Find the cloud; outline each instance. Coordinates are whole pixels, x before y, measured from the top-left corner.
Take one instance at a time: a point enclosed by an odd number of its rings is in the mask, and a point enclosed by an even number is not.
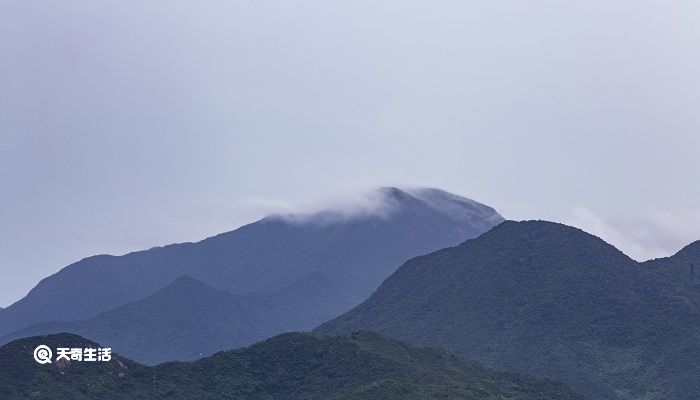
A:
[[[649,208],[631,211],[625,214],[613,216],[604,219],[585,207],[576,207],[564,223],[577,227],[597,236],[612,244],[629,256],[639,261],[668,256],[674,254],[684,246],[700,238],[700,210],[691,210],[675,212]]]
[[[282,218],[290,222],[305,223],[313,218],[314,222],[323,223],[330,223],[340,221],[345,221],[356,218],[370,216],[377,216],[387,217],[396,207],[397,203],[385,190],[377,189],[369,191],[343,194],[318,198],[302,198],[293,202],[255,197],[246,198],[241,201],[241,208],[249,210],[256,214]]]

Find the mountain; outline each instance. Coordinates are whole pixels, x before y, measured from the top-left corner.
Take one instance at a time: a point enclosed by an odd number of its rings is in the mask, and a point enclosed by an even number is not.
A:
[[[433,188],[407,192],[388,187],[374,193],[375,210],[350,216],[328,211],[310,215],[273,216],[234,231],[193,244],[173,245],[119,257],[99,256],[83,260],[42,281],[27,297],[0,314],[0,333],[0,344],[22,337],[59,332],[72,332],[118,346],[123,355],[150,364],[171,360],[189,360],[225,349],[244,346],[285,331],[310,329],[359,303],[403,261],[411,257],[476,235],[502,219],[494,210],[472,201]]]
[[[186,361],[208,356],[222,350],[242,347],[283,332],[300,330],[313,326],[320,317],[309,312],[312,303],[317,298],[311,297],[292,303],[280,301],[274,296],[265,294],[238,295],[216,289],[189,276],[181,276],[169,285],[144,299],[107,311],[87,320],[70,322],[53,321],[38,323],[0,338],[0,344],[26,337],[68,332],[109,344],[123,355],[138,362],[151,365],[174,360]]]
[[[0,339],[0,345],[19,338],[65,332],[70,332],[108,344],[130,358],[143,363],[152,364],[173,360],[191,360],[212,354],[220,350],[242,347],[253,343],[261,338],[265,338],[309,324],[289,305],[279,303],[264,296],[236,295],[213,288],[188,276],[182,276],[166,287],[146,298],[100,314],[85,321],[73,322],[42,322],[20,330]]]
[[[494,372],[461,360],[442,351],[416,348],[386,339],[370,332],[357,332],[348,336],[327,338],[301,333],[284,334],[243,349],[217,353],[213,356],[189,363],[173,362],[151,367],[145,367],[114,354],[110,362],[57,362],[41,365],[33,361],[33,349],[40,344],[56,347],[101,347],[96,343],[88,341],[78,336],[66,334],[21,339],[0,347],[0,397],[6,400],[44,399],[85,400],[98,398],[106,400],[119,399],[245,399],[249,400],[288,399],[335,399],[339,400],[380,399],[444,399],[583,400],[580,396],[557,383],[510,374]]]
[[[217,289],[239,294],[263,293],[272,295],[283,303],[308,303],[305,319],[311,321],[309,328],[349,309],[363,300],[399,265],[409,258],[455,244],[480,234],[501,222],[503,218],[493,209],[471,200],[436,189],[401,190],[394,188],[382,188],[368,196],[373,206],[350,215],[342,210],[328,210],[308,215],[270,216],[259,221],[196,243],[182,243],[118,256],[100,255],[81,260],[44,279],[22,299],[0,313],[0,335],[5,335],[36,323],[50,321],[79,321],[147,297],[171,283],[179,276],[188,275]]]
[[[552,378],[561,381],[590,398],[604,400],[650,399],[688,400],[700,398],[700,304],[697,297],[681,295],[690,291],[668,278],[661,279],[649,265],[637,263],[601,239],[565,225],[539,221],[516,222],[508,221],[475,239],[408,261],[386,280],[369,299],[345,314],[317,328],[316,333],[339,334],[359,329],[368,329],[408,343],[444,347],[491,367]],[[682,274],[686,281],[688,274],[679,268],[667,270],[668,275]]]
[[[693,297],[695,301],[700,301],[700,241],[696,241],[683,248],[673,256],[651,260],[643,263],[656,276],[658,280],[667,282],[671,285],[678,295]]]

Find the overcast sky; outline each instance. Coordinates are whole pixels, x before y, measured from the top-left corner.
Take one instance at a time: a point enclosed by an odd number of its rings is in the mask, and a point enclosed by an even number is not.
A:
[[[700,235],[700,1],[642,1],[233,1],[209,2],[149,1],[47,1],[3,0],[0,5],[0,307],[23,297],[40,279],[85,256],[102,253],[115,254],[175,242],[195,240],[234,228],[279,208],[382,185],[435,186],[484,202],[511,219],[547,219],[570,223],[601,235],[637,259],[671,254]]]

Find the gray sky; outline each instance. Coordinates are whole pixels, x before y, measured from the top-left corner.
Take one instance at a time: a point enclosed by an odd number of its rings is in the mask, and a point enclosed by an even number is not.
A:
[[[96,2],[7,0],[0,3],[0,306],[6,306],[23,296],[38,280],[83,257],[98,253],[117,254],[172,242],[194,240],[239,226],[271,211],[380,185],[422,185],[439,187],[494,206],[508,219],[540,218],[568,222],[599,234],[638,259],[670,254],[700,235],[700,3],[695,1],[456,1],[452,2],[300,1],[145,2],[124,0]]]

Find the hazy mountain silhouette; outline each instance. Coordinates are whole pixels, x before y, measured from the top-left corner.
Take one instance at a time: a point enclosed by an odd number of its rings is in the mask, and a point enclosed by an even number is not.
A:
[[[188,276],[182,276],[169,285],[145,299],[134,302],[100,314],[88,320],[76,322],[42,322],[20,330],[0,339],[0,345],[18,338],[64,332],[70,332],[105,343],[119,350],[121,354],[140,362],[151,364],[174,360],[191,360],[212,354],[221,350],[242,347],[282,332],[296,330],[298,326],[306,326],[311,322],[303,319],[307,314],[293,308],[299,304],[282,304],[270,296],[237,295],[215,289]]]
[[[491,208],[470,200],[435,189],[405,190],[383,188],[374,193],[375,208],[350,215],[338,210],[329,210],[307,215],[271,216],[233,231],[215,236],[196,243],[183,243],[117,256],[102,255],[86,258],[41,281],[26,297],[0,312],[0,335],[6,335],[34,324],[49,321],[79,321],[145,298],[173,282],[179,276],[188,275],[217,289],[241,295],[255,294],[289,306],[295,313],[296,329],[308,329],[349,309],[364,299],[405,260],[476,236],[501,222],[503,218]],[[259,332],[269,332],[275,329],[261,327]]]
[[[328,338],[299,333],[284,334],[243,349],[217,353],[213,356],[189,363],[173,362],[151,367],[145,367],[115,354],[110,362],[64,362],[41,365],[34,362],[32,352],[37,345],[44,344],[50,347],[99,347],[98,344],[74,335],[65,334],[21,339],[0,347],[0,398],[5,400],[46,399],[79,400],[110,399],[244,399],[253,400],[284,399],[336,399],[340,400],[381,399],[452,399],[583,400],[580,396],[557,383],[487,370],[477,365],[463,361],[442,351],[416,348],[386,339],[370,332],[356,332],[349,336]]]
[[[321,304],[332,295],[333,287],[328,287],[328,293],[318,290],[314,291],[315,296],[302,296],[303,292],[298,293],[299,301],[289,303],[292,293],[292,289],[280,300],[277,294],[260,294],[238,295],[216,289],[188,276],[181,276],[169,285],[144,299],[107,311],[87,320],[70,322],[53,321],[38,323],[0,338],[0,345],[24,337],[69,332],[93,339],[119,349],[121,354],[131,359],[150,365],[173,360],[187,361],[210,355],[218,351],[246,346],[279,333],[307,329],[317,324],[324,312],[313,313],[309,311],[315,302]],[[310,285],[323,284],[318,280],[313,280]]]
[[[337,334],[359,329],[368,329],[411,343],[439,346],[456,351],[489,366],[559,379],[592,399],[656,399],[691,400],[700,398],[700,308],[696,286],[690,283],[686,257],[697,257],[697,244],[669,259],[657,261],[657,268],[636,262],[600,239],[575,228],[548,222],[515,222],[507,221],[476,239],[408,261],[386,280],[370,298],[349,312],[319,327],[318,333]]]

